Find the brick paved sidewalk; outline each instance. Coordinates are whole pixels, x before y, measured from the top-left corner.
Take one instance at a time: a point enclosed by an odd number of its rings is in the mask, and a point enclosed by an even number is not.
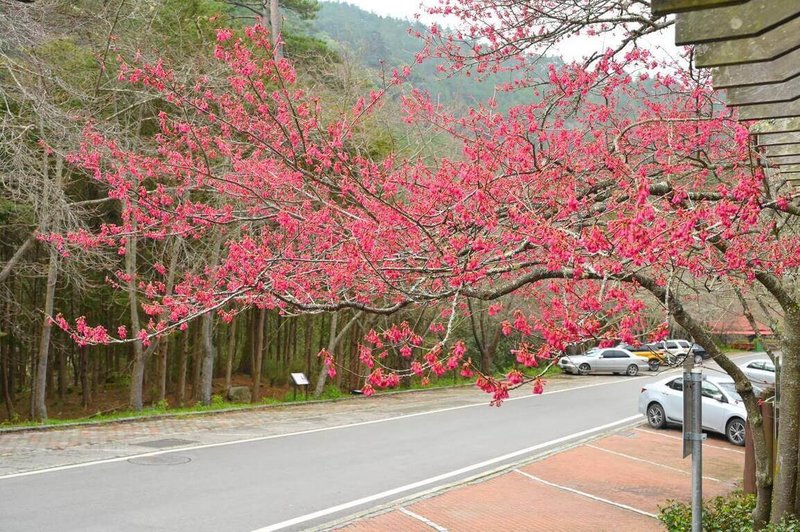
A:
[[[655,431],[643,426],[612,434],[509,470],[423,498],[399,504],[323,529],[353,532],[406,531],[565,531],[649,531],[662,529],[656,518],[659,506],[669,498],[689,502],[691,459],[681,459],[681,433],[675,430]],[[703,444],[704,497],[726,494],[741,484],[744,456],[742,448],[733,446],[722,439],[711,436]]]

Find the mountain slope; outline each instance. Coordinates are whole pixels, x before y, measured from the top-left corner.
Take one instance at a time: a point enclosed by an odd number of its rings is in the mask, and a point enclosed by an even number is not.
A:
[[[513,81],[514,73],[495,74],[480,82],[463,74],[447,77],[436,70],[437,61],[431,60],[415,65],[414,55],[424,46],[422,42],[408,33],[409,28],[424,32],[425,26],[420,23],[376,15],[346,3],[322,2],[320,10],[312,25],[318,37],[332,42],[340,52],[377,73],[384,71],[388,76],[393,68],[408,65],[412,66],[412,73],[409,81],[414,86],[429,91],[432,98],[455,108],[485,102],[495,95],[500,108],[504,109],[514,105],[533,101],[535,97],[532,90],[518,91],[511,93],[496,93],[495,86]],[[549,63],[561,63],[558,58],[542,58],[538,67],[541,73],[545,73]]]

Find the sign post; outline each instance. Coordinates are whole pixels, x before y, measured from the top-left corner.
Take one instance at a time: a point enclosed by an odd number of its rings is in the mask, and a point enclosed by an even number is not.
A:
[[[702,532],[702,441],[706,438],[702,430],[702,368],[694,367],[689,371],[683,371],[683,458],[692,454],[692,532]]]
[[[297,391],[298,386],[305,386],[305,393],[306,399],[308,396],[308,390],[309,382],[306,376],[302,373],[290,373],[294,389],[293,399],[296,399]]]

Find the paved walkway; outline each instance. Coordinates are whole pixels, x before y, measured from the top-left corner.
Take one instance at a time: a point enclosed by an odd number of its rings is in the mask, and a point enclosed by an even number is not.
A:
[[[548,531],[650,531],[663,529],[657,519],[658,507],[670,498],[689,502],[691,461],[681,458],[681,433],[675,430],[657,431],[641,426],[615,433],[529,463],[433,494],[386,507],[320,529],[352,532],[407,531]],[[742,449],[711,435],[704,445],[704,497],[726,494],[741,483],[744,455]]]

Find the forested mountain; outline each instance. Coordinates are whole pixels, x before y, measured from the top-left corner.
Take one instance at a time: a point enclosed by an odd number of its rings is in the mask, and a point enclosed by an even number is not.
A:
[[[531,89],[509,93],[497,92],[494,87],[514,81],[517,76],[512,72],[489,75],[478,84],[474,77],[462,73],[449,77],[436,70],[439,62],[431,60],[415,65],[415,55],[423,46],[422,41],[410,34],[409,29],[413,32],[425,32],[426,28],[422,23],[375,15],[348,3],[320,2],[321,10],[310,24],[320,39],[332,41],[332,47],[339,50],[342,55],[379,73],[383,71],[390,73],[393,68],[409,65],[413,68],[409,79],[410,85],[429,91],[434,100],[449,106],[461,107],[485,102],[495,96],[501,109],[517,104],[528,103],[535,98]],[[542,57],[537,67],[540,74],[546,75],[549,63],[562,64],[561,59],[553,57]]]

